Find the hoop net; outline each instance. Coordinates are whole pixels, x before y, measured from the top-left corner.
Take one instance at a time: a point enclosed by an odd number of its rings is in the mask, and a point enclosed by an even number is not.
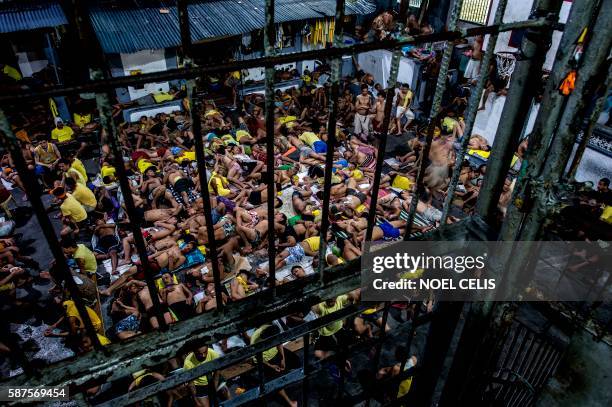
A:
[[[499,76],[505,79],[509,78],[512,74],[514,70],[516,61],[516,57],[514,53],[506,52],[501,52],[497,53],[496,52],[497,69]]]

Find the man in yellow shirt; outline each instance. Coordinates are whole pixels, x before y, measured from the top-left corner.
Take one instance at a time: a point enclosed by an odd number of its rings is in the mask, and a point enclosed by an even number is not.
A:
[[[69,126],[65,126],[62,119],[58,117],[55,121],[56,127],[52,130],[51,135],[51,139],[56,141],[60,144],[64,144],[69,142],[73,140],[74,136],[74,131]]]
[[[309,256],[313,257],[318,255],[320,244],[320,236],[312,236],[301,241],[297,245],[285,248],[282,252],[277,255],[275,260],[277,269],[281,268],[285,266],[299,263],[303,260],[304,256]]]
[[[60,209],[62,217],[68,218],[71,222],[78,223],[85,221],[87,218],[87,213],[83,207],[72,195],[67,193],[63,187],[55,187],[51,192],[53,196],[57,199],[60,204]]]
[[[188,354],[184,360],[183,367],[186,371],[192,369],[218,358],[219,354],[215,351],[207,346],[203,341],[198,341],[194,347],[194,351]],[[191,390],[196,402],[196,406],[208,407],[210,406],[209,397],[208,378],[206,374],[195,379],[191,383]],[[218,372],[213,372],[213,381],[215,389],[218,387],[219,376]]]
[[[91,212],[95,209],[97,205],[97,201],[95,195],[91,190],[91,189],[84,185],[76,182],[74,178],[66,178],[65,183],[65,187],[78,202],[82,205],[86,212]]]
[[[313,149],[315,153],[319,154],[323,154],[327,152],[327,147],[326,143],[319,138],[315,133],[310,131],[307,131],[302,133],[298,138]]]
[[[339,351],[346,344],[348,335],[343,328],[344,320],[337,320],[319,329],[319,337],[315,344],[315,356],[320,359],[324,359],[331,355],[331,353]],[[320,317],[326,316],[342,309],[355,299],[353,294],[345,294],[337,297],[328,299],[312,308],[312,311]]]
[[[90,276],[95,274],[97,270],[97,261],[94,252],[82,244],[77,244],[72,238],[66,238],[62,240],[62,247],[65,255],[68,257],[74,258],[80,270]]]

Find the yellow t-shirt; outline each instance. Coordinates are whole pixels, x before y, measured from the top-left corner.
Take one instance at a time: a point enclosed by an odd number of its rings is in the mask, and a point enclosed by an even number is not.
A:
[[[60,143],[65,142],[72,140],[74,133],[74,132],[71,128],[67,126],[63,126],[62,129],[56,128],[53,129],[51,133],[51,139],[56,140]]]
[[[111,342],[106,336],[105,336],[98,333],[97,336],[99,341],[102,346],[106,346],[112,343]]]
[[[214,193],[216,188],[216,194],[223,197],[229,195],[232,191],[225,186],[228,185],[228,181],[226,177],[221,176],[217,174],[213,174],[209,182],[209,192]],[[214,182],[215,189],[210,184]]]
[[[72,196],[80,203],[89,207],[94,208],[97,206],[97,201],[95,196],[93,192],[86,186],[77,183],[74,191],[72,192]]]
[[[148,168],[156,166],[154,164],[149,161],[145,159],[141,159],[137,161],[137,166],[140,173],[144,174]]]
[[[313,146],[316,141],[320,141],[319,137],[313,132],[305,132],[300,135],[299,139],[311,147]]]
[[[249,132],[244,130],[237,130],[236,133],[236,139],[239,143],[241,139],[246,136],[250,136]]]
[[[86,170],[81,160],[75,157],[70,167],[75,169],[82,175],[85,180],[88,178]]]
[[[22,76],[18,70],[8,65],[5,65],[2,72],[9,77],[15,80],[16,81],[20,81],[22,78]]]
[[[96,273],[97,269],[97,261],[93,252],[83,244],[78,244],[75,252],[73,256],[75,260],[80,260],[83,264],[84,270],[81,271],[91,274]]]
[[[399,175],[397,175],[394,179],[392,183],[391,187],[396,188],[403,190],[409,190],[413,184],[413,181],[406,177]]]
[[[72,317],[77,318],[81,327],[85,327],[77,308],[73,300],[67,300],[63,302],[63,306],[67,317]],[[87,312],[94,328],[96,331],[100,331],[102,328],[102,322],[99,316],[94,310],[87,306],[85,306]]]
[[[188,151],[184,151],[180,156],[175,159],[176,162],[181,163],[187,160],[192,162],[196,162],[196,152]]]
[[[311,236],[313,237],[305,238],[304,240],[308,245],[313,252],[318,252],[320,247],[320,237],[318,236]]]
[[[174,100],[174,95],[170,94],[166,92],[158,92],[160,93],[155,93],[154,92],[153,97],[156,103],[162,103],[162,102]]]
[[[73,121],[79,128],[83,128],[87,124],[91,123],[92,119],[92,115],[91,114],[87,114],[81,115],[77,113],[73,113]]]
[[[68,177],[75,179],[78,185],[79,184],[85,185],[86,184],[86,180],[80,172],[76,169],[72,167],[71,167],[66,171],[65,176]]]
[[[116,170],[114,167],[110,166],[102,166],[100,171],[102,178],[109,176],[115,177]]]
[[[213,349],[209,348],[207,352],[207,355],[204,361],[197,360],[193,352],[189,353],[185,359],[183,366],[184,370],[189,370],[211,361],[219,357],[219,354],[215,351]],[[206,386],[208,383],[208,378],[204,375],[193,380],[193,384],[199,386]]]
[[[291,122],[293,122],[297,120],[297,118],[296,116],[288,115],[290,116],[281,117],[278,119],[280,124],[287,124]]]
[[[252,345],[260,341],[260,337],[264,330],[271,325],[267,324],[260,327],[254,331],[252,335],[250,344]],[[278,353],[278,348],[275,346],[263,352],[262,353],[264,362],[268,362],[274,358]]]
[[[63,203],[60,205],[61,214],[69,218],[74,222],[79,222],[84,221],[87,217],[87,213],[83,207],[71,194],[67,194],[67,195]]]
[[[334,305],[329,308],[324,301],[318,305],[320,316],[324,316],[340,310],[348,303],[348,295],[345,294],[337,297]],[[333,322],[326,326],[319,329],[320,335],[325,336],[330,336],[336,333],[342,328],[343,324],[343,320],[339,320]]]

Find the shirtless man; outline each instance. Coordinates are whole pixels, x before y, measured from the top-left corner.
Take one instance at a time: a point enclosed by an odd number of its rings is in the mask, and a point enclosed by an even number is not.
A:
[[[168,222],[175,217],[181,212],[182,208],[178,205],[177,207],[164,209],[154,209],[148,210],[144,212],[144,217],[145,221],[150,222],[165,221],[169,221],[166,223],[176,223],[176,219],[174,219],[174,222]]]
[[[356,111],[354,121],[354,134],[367,140],[369,134],[372,109],[372,104],[367,85],[363,84],[361,87],[361,94],[356,97],[355,108]]]
[[[149,318],[149,323],[153,329],[159,329],[159,324],[156,316],[154,315],[152,298],[146,283],[138,280],[134,280],[129,283],[129,292],[138,297],[138,302],[141,304]],[[175,322],[170,313],[162,308],[163,316],[167,324],[171,324]],[[162,303],[161,299],[158,294],[159,303]]]
[[[176,226],[172,224],[159,221],[153,222],[157,230],[151,231],[143,231],[143,237],[145,240],[145,244],[149,245],[154,242],[161,240],[169,236],[176,230]],[[132,234],[130,234],[124,238],[122,243],[123,247],[124,255],[122,262],[122,264],[127,264],[130,262],[132,253],[132,245],[134,242],[134,238]]]
[[[385,99],[385,93],[382,91],[378,93],[375,104],[375,115],[372,122],[372,127],[375,132],[382,132],[382,124],[384,119]]]
[[[96,260],[100,260],[111,259],[111,274],[115,275],[118,263],[118,251],[121,243],[116,234],[116,229],[117,225],[113,223],[107,223],[102,219],[97,219],[94,233],[97,237],[97,244],[94,248]]]
[[[189,194],[191,189],[194,185],[190,178],[187,177],[184,172],[179,169],[178,164],[172,164],[166,171],[166,173],[162,182],[165,184],[170,183],[175,191],[181,196],[183,202],[181,203],[187,208],[191,208],[190,198]]]
[[[162,273],[162,280],[165,286],[161,291],[160,295],[164,303],[166,303],[170,309],[178,319],[180,321],[187,319],[193,315],[193,296],[190,290],[186,286],[181,283],[175,284],[174,281],[173,276],[170,272]]]

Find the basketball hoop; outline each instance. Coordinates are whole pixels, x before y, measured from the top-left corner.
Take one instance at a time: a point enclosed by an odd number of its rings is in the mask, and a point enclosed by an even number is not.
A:
[[[514,70],[516,62],[516,53],[510,52],[496,52],[496,58],[498,75],[503,79],[508,79],[512,74]]]

